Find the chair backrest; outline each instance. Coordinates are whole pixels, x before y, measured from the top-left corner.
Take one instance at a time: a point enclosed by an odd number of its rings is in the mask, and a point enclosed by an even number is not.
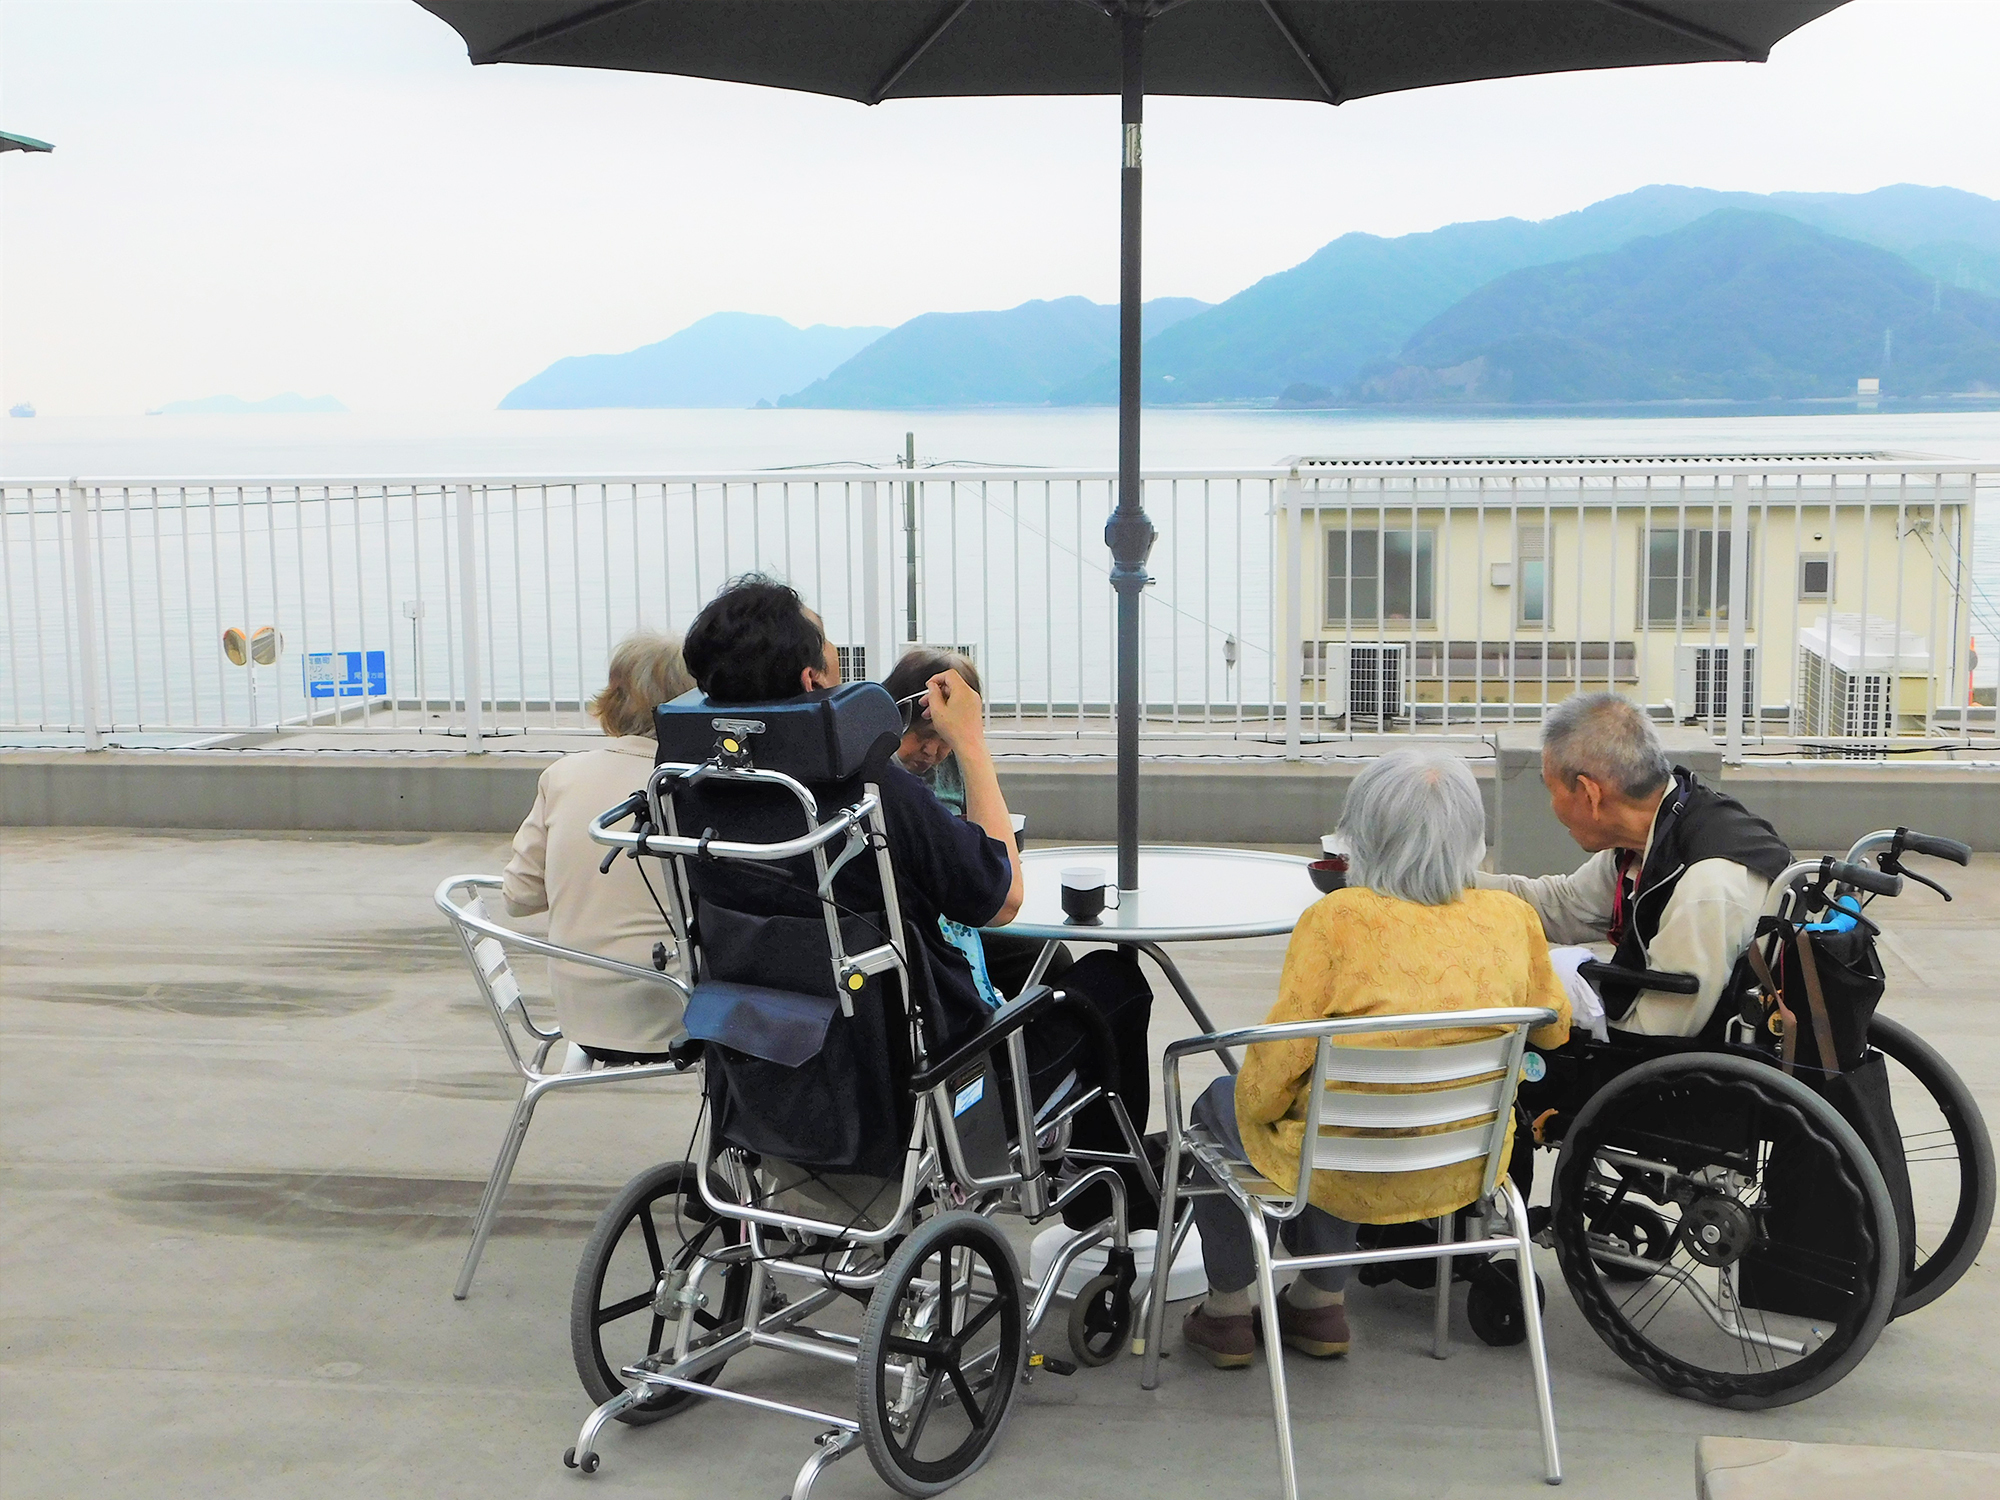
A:
[[[1550,1010],[1521,1008],[1376,1017],[1331,1023],[1339,1031],[1319,1036],[1309,1099],[1301,1187],[1309,1170],[1387,1173],[1424,1171],[1482,1158],[1487,1159],[1481,1197],[1497,1187],[1508,1120],[1519,1081],[1528,1030],[1556,1019]],[[1436,1046],[1368,1046],[1365,1039],[1391,1032],[1492,1029],[1490,1037]]]
[[[488,913],[484,892],[500,890],[502,881],[493,876],[459,875],[442,880],[434,894],[435,905],[451,920],[475,979],[513,1064],[524,1076],[538,1070],[550,1046],[564,1039],[558,1026],[540,1024],[530,1012],[519,979],[512,966],[510,950],[518,947],[557,960],[670,986],[687,996],[687,988],[676,977],[556,944],[499,926]]]

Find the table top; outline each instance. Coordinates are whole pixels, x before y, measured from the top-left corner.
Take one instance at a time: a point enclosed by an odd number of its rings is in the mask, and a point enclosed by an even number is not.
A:
[[[1117,862],[1115,845],[1031,848],[1022,855],[1027,891],[1023,907],[1013,922],[995,931],[1041,939],[1153,942],[1199,941],[1279,935],[1292,931],[1303,912],[1321,897],[1310,881],[1305,858],[1252,850],[1145,844],[1139,851],[1139,890],[1122,892],[1118,909],[1106,908],[1096,925],[1070,922],[1061,909],[1061,870],[1074,866],[1101,867],[1107,883],[1115,880]]]

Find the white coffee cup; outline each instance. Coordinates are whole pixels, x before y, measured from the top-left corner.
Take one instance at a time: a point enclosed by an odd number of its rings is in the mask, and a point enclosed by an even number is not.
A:
[[[1099,921],[1101,912],[1108,906],[1114,910],[1119,905],[1116,883],[1109,881],[1103,867],[1075,866],[1060,870],[1061,903],[1067,917],[1073,924],[1094,925]]]

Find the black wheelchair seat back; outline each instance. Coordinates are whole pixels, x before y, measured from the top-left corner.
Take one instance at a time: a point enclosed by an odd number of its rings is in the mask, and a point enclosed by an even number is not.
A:
[[[742,1149],[814,1171],[897,1177],[913,1120],[909,1016],[897,971],[853,973],[847,959],[894,942],[907,953],[918,947],[892,928],[882,895],[853,906],[854,882],[844,882],[837,900],[828,869],[864,851],[854,839],[837,839],[823,848],[782,860],[707,853],[678,859],[698,975],[684,1023],[706,1050],[705,1086],[720,1138]],[[809,835],[860,799],[900,739],[900,716],[879,684],[857,683],[773,703],[716,705],[695,692],[655,709],[659,766],[694,769],[656,779],[662,811],[680,833],[709,843],[770,846]]]
[[[762,770],[778,772],[806,784],[844,782],[885,761],[901,738],[901,718],[886,690],[874,682],[857,682],[764,704],[716,704],[696,690],[656,707],[654,714],[657,744],[656,764],[703,764],[719,755],[728,763],[739,759]]]

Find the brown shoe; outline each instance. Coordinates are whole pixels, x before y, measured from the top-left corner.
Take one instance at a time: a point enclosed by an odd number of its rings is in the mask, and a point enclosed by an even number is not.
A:
[[[1205,1301],[1189,1312],[1183,1323],[1183,1342],[1217,1369],[1239,1369],[1248,1367],[1253,1361],[1257,1341],[1254,1334],[1255,1316],[1215,1317],[1207,1314]]]
[[[1281,1292],[1278,1301],[1278,1318],[1282,1342],[1288,1347],[1314,1358],[1326,1359],[1346,1355],[1351,1345],[1351,1332],[1343,1304],[1334,1303],[1311,1309],[1297,1307]]]

